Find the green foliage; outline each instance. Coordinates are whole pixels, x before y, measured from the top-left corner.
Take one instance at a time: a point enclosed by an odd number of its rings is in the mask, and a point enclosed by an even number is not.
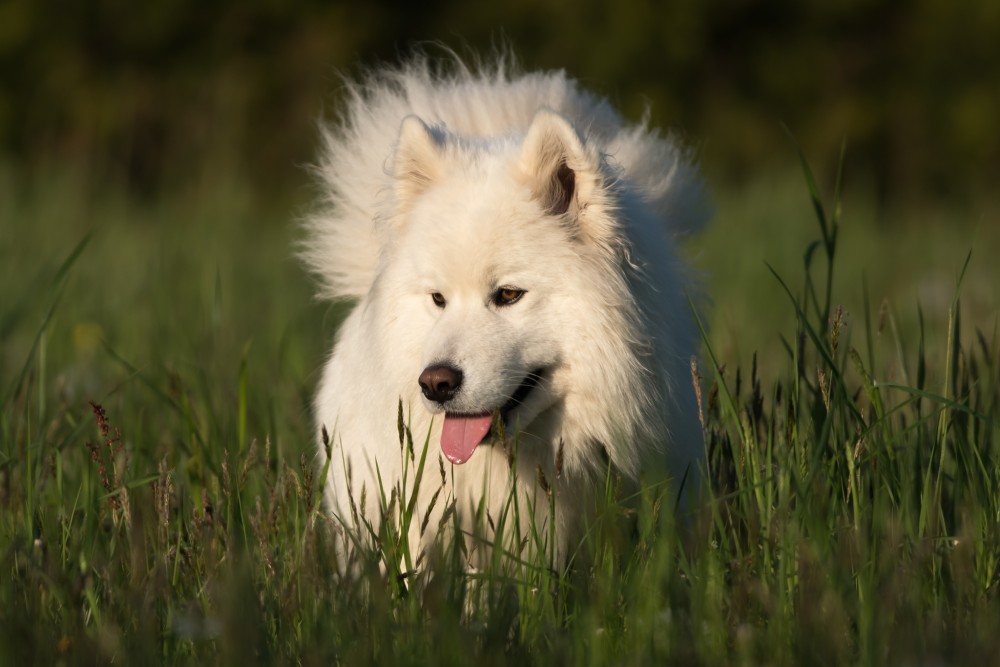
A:
[[[906,333],[918,345],[905,347],[867,306],[851,320],[831,282],[845,271],[843,248],[851,248],[850,218],[826,207],[811,176],[804,191],[814,205],[820,240],[753,292],[738,284],[745,301],[779,303],[792,315],[778,350],[737,369],[723,352],[725,335],[708,338],[701,397],[713,498],[689,520],[678,521],[661,489],[645,488],[630,498],[610,470],[570,568],[552,570],[544,526],[531,532],[532,550],[511,539],[532,513],[514,502],[503,516],[483,516],[469,541],[446,541],[420,561],[405,529],[421,516],[411,484],[367,492],[393,521],[365,533],[345,557],[332,548],[338,525],[321,512],[321,490],[331,462],[315,456],[308,408],[317,368],[342,311],[309,305],[308,289],[288,252],[287,228],[269,221],[288,205],[261,206],[244,185],[224,183],[152,206],[111,191],[96,193],[54,177],[41,189],[5,188],[0,201],[21,233],[4,223],[0,285],[0,654],[11,664],[101,663],[234,664],[786,664],[989,663],[1000,649],[1000,343],[998,331],[970,327],[958,295],[974,285],[955,285],[942,313],[928,312]],[[440,472],[423,434],[410,434],[400,412],[400,452],[418,484],[435,484]],[[490,556],[476,571],[464,566],[469,543]],[[537,502],[549,502],[560,481],[539,479]]]

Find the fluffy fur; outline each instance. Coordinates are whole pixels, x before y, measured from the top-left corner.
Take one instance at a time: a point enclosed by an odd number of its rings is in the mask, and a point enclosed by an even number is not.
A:
[[[378,72],[347,86],[346,106],[337,123],[323,130],[324,148],[319,168],[325,202],[309,220],[303,256],[321,280],[325,297],[354,301],[324,369],[314,407],[321,458],[327,459],[321,431],[329,433],[330,460],[325,500],[348,528],[362,521],[379,530],[379,484],[388,493],[416,468],[399,444],[396,415],[400,402],[419,449],[429,439],[428,471],[421,483],[409,536],[411,546],[431,540],[443,511],[452,504],[466,526],[482,499],[491,518],[500,516],[510,496],[536,509],[537,522],[555,521],[557,559],[569,553],[609,462],[628,480],[650,479],[685,483],[684,498],[696,492],[703,446],[689,368],[699,346],[687,295],[693,286],[673,247],[675,235],[697,229],[705,219],[701,181],[686,152],[648,126],[628,124],[605,101],[583,90],[562,72],[511,74],[502,64],[473,71],[457,63],[436,72],[424,59],[401,68]],[[479,432],[461,430],[483,427],[483,416],[499,414],[506,428],[504,443],[494,429],[463,464],[449,465]],[[539,471],[555,490],[555,517],[539,498]],[[448,414],[452,430],[441,433]]]

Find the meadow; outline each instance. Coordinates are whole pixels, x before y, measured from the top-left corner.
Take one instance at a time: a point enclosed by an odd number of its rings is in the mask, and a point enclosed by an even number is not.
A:
[[[706,282],[705,352],[699,372],[712,497],[691,521],[678,526],[668,499],[656,487],[623,499],[611,470],[593,523],[568,570],[553,571],[542,556],[525,561],[499,538],[492,567],[472,573],[457,565],[457,546],[447,545],[417,572],[399,569],[399,536],[390,529],[356,554],[358,578],[332,576],[330,525],[318,501],[323,472],[314,455],[309,405],[317,374],[345,307],[319,303],[294,255],[295,220],[311,193],[267,198],[240,180],[213,176],[167,198],[141,199],[89,182],[86,173],[55,168],[28,178],[8,166],[0,174],[0,664],[733,664],[990,664],[1000,652],[1000,306],[992,249],[1000,248],[996,211],[887,209],[828,174],[797,167],[718,194],[716,222],[685,247]]]

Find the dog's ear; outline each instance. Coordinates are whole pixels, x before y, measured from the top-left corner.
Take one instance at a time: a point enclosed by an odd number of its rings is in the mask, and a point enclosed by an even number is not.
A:
[[[520,169],[529,180],[530,187],[547,212],[552,215],[574,214],[578,212],[592,186],[596,170],[592,159],[576,131],[565,118],[554,112],[542,109],[535,116],[525,138],[521,154]]]
[[[444,137],[440,130],[431,128],[415,115],[409,115],[402,122],[394,156],[393,175],[395,177],[397,197],[402,202],[409,201],[427,189],[440,176]]]

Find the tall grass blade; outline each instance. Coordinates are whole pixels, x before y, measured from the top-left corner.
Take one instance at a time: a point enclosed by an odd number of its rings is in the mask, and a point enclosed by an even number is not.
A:
[[[3,399],[3,404],[8,404],[21,390],[44,335],[55,312],[62,295],[66,277],[89,243],[92,237],[92,232],[87,232],[71,251],[54,274],[51,284],[49,305],[34,338],[26,359],[15,381],[8,387]]]

